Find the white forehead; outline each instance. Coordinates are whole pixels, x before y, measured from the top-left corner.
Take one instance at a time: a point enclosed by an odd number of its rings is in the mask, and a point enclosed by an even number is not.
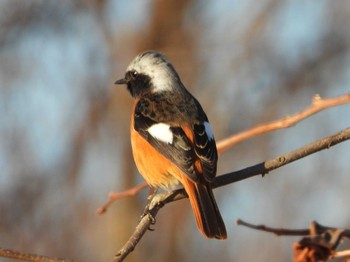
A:
[[[144,74],[150,77],[153,85],[156,91],[170,90],[177,86],[178,76],[172,65],[170,63],[163,55],[157,52],[147,51],[137,56],[130,64],[127,69],[127,71],[136,71],[137,73]]]

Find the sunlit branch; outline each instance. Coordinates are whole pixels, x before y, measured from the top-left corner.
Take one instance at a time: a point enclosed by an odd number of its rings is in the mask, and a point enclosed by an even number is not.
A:
[[[231,148],[235,145],[248,139],[252,137],[276,130],[290,127],[311,116],[312,115],[317,113],[328,108],[350,103],[350,93],[341,96],[329,98],[322,98],[318,95],[314,96],[312,103],[308,108],[293,115],[285,117],[282,119],[268,123],[262,124],[258,126],[253,128],[231,136],[225,139],[221,140],[217,143],[218,152],[222,153]]]
[[[114,201],[124,198],[134,196],[144,189],[144,188],[148,187],[148,185],[145,181],[144,183],[138,185],[132,188],[125,191],[114,193],[116,192],[113,192],[109,193],[109,197],[106,203],[95,212],[100,215],[101,215],[106,212],[108,208]]]

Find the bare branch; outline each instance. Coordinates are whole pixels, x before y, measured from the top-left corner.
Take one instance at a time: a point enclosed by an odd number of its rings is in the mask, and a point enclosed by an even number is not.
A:
[[[253,176],[260,175],[265,175],[269,172],[280,167],[317,152],[322,150],[327,149],[337,144],[350,139],[350,128],[347,128],[338,133],[335,134],[316,141],[288,153],[267,161],[258,164],[241,170],[229,173],[216,177],[213,183],[213,187],[218,187],[246,179]]]
[[[138,225],[137,225],[133,234],[125,244],[115,256],[113,261],[116,262],[123,261],[134,249],[151,224],[152,219],[150,214],[146,214],[141,220]],[[158,209],[151,210],[155,217],[159,209]]]
[[[24,261],[29,261],[34,262],[38,261],[43,262],[73,262],[73,260],[60,258],[43,256],[34,254],[29,254],[17,251],[10,249],[5,249],[0,247],[0,257],[4,257],[21,260]]]
[[[151,225],[155,223],[155,218],[159,210],[167,203],[171,202],[187,197],[187,195],[184,190],[179,190],[172,192],[167,192],[154,196],[149,206],[148,210],[146,210],[146,215],[143,216],[139,223],[136,227],[134,232],[129,239],[125,244],[115,256],[113,262],[120,262],[124,260],[134,249],[144,234],[149,229]]]
[[[350,127],[338,133],[316,141],[284,155],[275,158],[248,168],[216,177],[213,183],[213,187],[219,187],[245,179],[261,174],[263,175],[282,166],[309,155],[324,149],[327,149],[350,138]],[[182,199],[187,197],[186,192],[182,189],[171,192],[167,192],[162,194],[158,194],[157,198],[153,198],[148,211],[149,215],[144,216],[127,242],[117,254],[114,261],[123,261],[131,251],[132,252],[144,234],[152,224],[157,214],[161,207],[170,202]]]
[[[220,154],[227,150],[233,146],[249,138],[262,134],[280,129],[287,128],[294,125],[316,113],[328,108],[345,104],[350,102],[350,93],[341,96],[323,99],[318,95],[314,96],[311,106],[302,111],[295,114],[273,122],[262,124],[256,127],[242,132],[234,135],[230,137],[219,141],[217,144],[218,151]]]
[[[300,229],[296,230],[279,228],[274,228],[263,225],[255,225],[244,221],[240,219],[239,218],[236,222],[237,225],[242,225],[249,228],[267,232],[272,233],[273,233],[278,236],[284,235],[291,236],[299,236],[308,235],[310,234],[310,230],[308,229]]]
[[[148,187],[148,185],[145,181],[144,183],[138,185],[132,188],[125,191],[116,193],[114,192],[110,192],[109,195],[107,202],[106,202],[95,212],[99,215],[101,215],[105,213],[110,205],[116,200],[132,196],[134,196],[144,189],[144,188]]]
[[[273,233],[279,236],[283,235],[288,236],[310,236],[319,235],[325,232],[326,231],[334,231],[338,230],[338,228],[326,226],[324,226],[320,224],[315,221],[312,221],[307,229],[290,229],[274,228],[263,225],[255,225],[247,222],[240,219],[239,218],[236,222],[237,225],[242,225],[249,228],[267,232],[272,233]],[[342,233],[342,237],[345,237],[350,238],[350,230],[346,229],[341,229]]]

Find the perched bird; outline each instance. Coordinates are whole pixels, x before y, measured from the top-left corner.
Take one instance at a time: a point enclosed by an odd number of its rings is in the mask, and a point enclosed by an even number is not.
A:
[[[154,188],[162,188],[169,191],[183,186],[188,195],[199,230],[206,238],[226,239],[227,235],[224,223],[217,206],[210,184],[216,175],[218,154],[212,130],[207,117],[198,101],[188,91],[183,84],[173,66],[161,53],[154,51],[146,51],[136,57],[127,68],[124,78],[116,81],[115,84],[126,84],[131,95],[136,99],[133,109],[131,120],[131,141],[134,160],[139,171],[150,186]]]

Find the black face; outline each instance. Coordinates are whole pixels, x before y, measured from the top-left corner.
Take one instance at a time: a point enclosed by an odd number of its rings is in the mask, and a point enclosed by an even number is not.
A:
[[[125,76],[125,80],[127,84],[127,88],[133,97],[135,98],[142,94],[144,92],[150,89],[151,87],[150,77],[146,75],[137,73],[136,71],[128,71]]]

